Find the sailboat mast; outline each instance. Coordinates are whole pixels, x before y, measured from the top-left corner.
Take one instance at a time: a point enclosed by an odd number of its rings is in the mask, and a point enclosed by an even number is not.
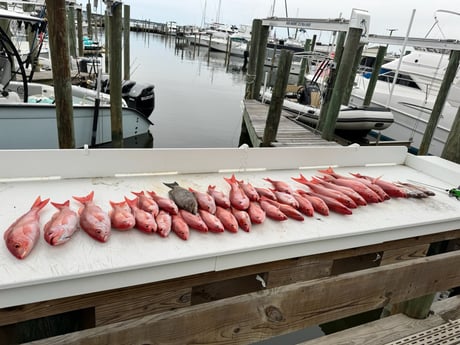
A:
[[[219,0],[218,5],[216,16],[216,22],[219,23],[220,21],[220,16],[221,4],[221,0]]]

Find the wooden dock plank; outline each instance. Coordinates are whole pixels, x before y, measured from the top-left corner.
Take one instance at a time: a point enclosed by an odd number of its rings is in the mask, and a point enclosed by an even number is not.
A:
[[[285,146],[323,146],[340,145],[335,142],[322,139],[319,133],[314,133],[290,120],[287,113],[282,110],[282,113],[276,138],[276,142],[272,142],[272,146],[280,147]],[[254,100],[244,100],[244,105],[243,120],[248,132],[252,146],[259,147],[262,142],[269,106],[258,101]]]

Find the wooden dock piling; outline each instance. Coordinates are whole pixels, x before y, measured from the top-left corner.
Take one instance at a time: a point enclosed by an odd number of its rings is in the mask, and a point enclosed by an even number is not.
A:
[[[383,63],[387,50],[387,46],[379,46],[375,62],[373,68],[370,80],[369,81],[365,97],[363,102],[363,106],[369,106],[371,103],[372,98],[375,88],[380,72],[381,67]]]
[[[123,79],[125,80],[129,80],[130,78],[130,32],[129,28],[130,22],[130,6],[128,5],[124,5],[124,14],[123,37],[123,72],[124,70]]]
[[[246,75],[246,84],[245,99],[253,99],[258,98],[254,91],[255,87],[255,83],[257,67],[258,43],[262,28],[262,20],[258,19],[254,19],[252,25],[252,30],[250,43],[249,54],[248,67]]]
[[[460,107],[457,111],[455,118],[450,131],[443,150],[441,156],[443,158],[459,164],[460,164]]]

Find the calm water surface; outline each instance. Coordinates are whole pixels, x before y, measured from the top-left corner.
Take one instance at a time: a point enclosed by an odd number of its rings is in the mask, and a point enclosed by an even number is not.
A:
[[[131,51],[131,78],[137,82],[154,84],[156,101],[155,109],[150,118],[154,125],[152,129],[154,140],[154,147],[158,148],[215,147],[238,147],[242,119],[241,102],[244,96],[245,84],[245,76],[241,69],[244,60],[240,58],[232,58],[228,68],[225,65],[225,53],[211,52],[210,56],[206,47],[194,48],[190,46],[186,46],[180,49],[176,48],[175,38],[156,34],[131,33],[130,39]]]

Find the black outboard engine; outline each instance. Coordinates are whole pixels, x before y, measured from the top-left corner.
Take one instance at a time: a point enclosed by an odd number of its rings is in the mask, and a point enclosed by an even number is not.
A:
[[[297,93],[297,100],[300,104],[317,106],[317,104],[316,104],[319,100],[319,96],[321,92],[320,88],[319,87],[316,83],[307,83],[305,86],[300,88]]]
[[[150,84],[146,84],[138,83],[134,81],[130,80],[126,80],[122,82],[122,98],[127,102],[128,107],[136,109],[147,117],[154,111],[155,102],[154,85]]]

